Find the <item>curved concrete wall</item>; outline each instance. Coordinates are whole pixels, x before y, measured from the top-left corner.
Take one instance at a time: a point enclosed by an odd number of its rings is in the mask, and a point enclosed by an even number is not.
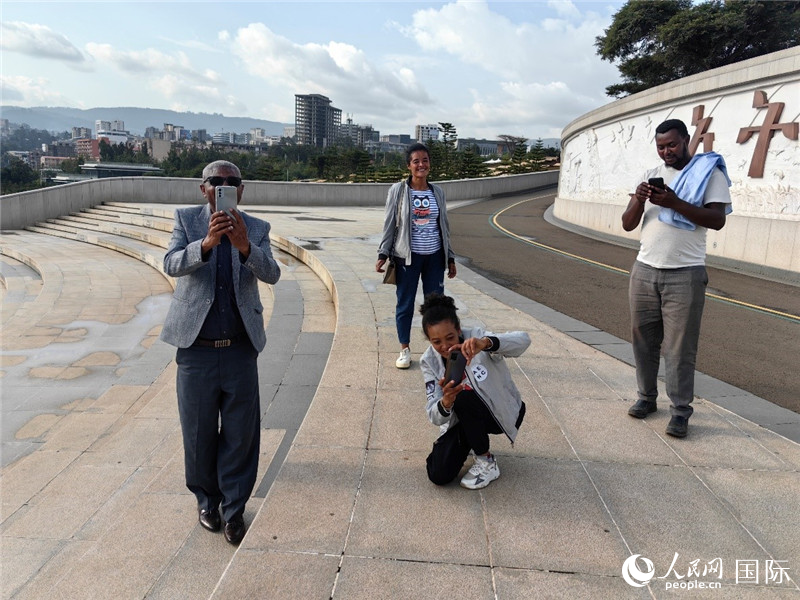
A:
[[[8,195],[0,197],[0,230],[21,229],[34,223],[74,212],[109,201],[139,203],[194,204],[202,201],[198,179],[141,177],[123,177],[86,181]],[[283,182],[247,181],[242,205],[309,206],[384,206],[389,184],[339,184]],[[448,201],[479,199],[553,186],[558,182],[558,171],[543,172],[476,179],[438,182],[444,189]]]
[[[732,183],[731,192],[734,211],[721,231],[708,231],[708,261],[725,266],[742,265],[753,271],[800,283],[800,143],[797,139],[797,123],[800,118],[800,46],[672,82],[611,103],[571,122],[562,133],[562,166],[553,216],[564,222],[618,241],[638,241],[640,230],[628,233],[621,228],[621,217],[630,195],[646,170],[659,164],[654,142],[655,126],[671,117],[685,121],[693,141],[700,130],[707,132],[697,151],[715,150],[724,156]],[[763,161],[763,176],[753,172],[759,164],[757,146],[770,142]],[[776,123],[769,132],[762,124]],[[780,116],[778,103],[785,103]]]

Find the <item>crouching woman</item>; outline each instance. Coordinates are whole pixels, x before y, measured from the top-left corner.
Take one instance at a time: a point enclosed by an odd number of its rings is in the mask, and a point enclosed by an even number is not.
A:
[[[490,451],[490,434],[505,434],[513,444],[525,413],[525,405],[503,358],[520,356],[531,343],[528,334],[520,331],[495,334],[476,327],[462,330],[453,298],[439,294],[429,294],[420,308],[423,332],[431,344],[421,357],[420,364],[426,387],[427,404],[426,409],[430,422],[441,427],[441,433],[427,459],[427,470],[430,481],[438,485],[446,485],[456,479],[471,450],[475,456],[474,464],[461,480],[461,486],[470,489],[481,489],[499,477],[499,469],[495,458]],[[453,351],[460,351],[468,361],[461,383],[445,380],[446,360]]]

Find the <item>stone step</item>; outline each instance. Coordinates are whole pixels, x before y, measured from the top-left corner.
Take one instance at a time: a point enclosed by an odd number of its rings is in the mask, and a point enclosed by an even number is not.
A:
[[[147,227],[155,229],[160,231],[171,232],[173,228],[173,220],[171,214],[168,216],[158,216],[150,214],[141,210],[130,210],[120,211],[115,207],[111,207],[104,205],[89,209],[85,209],[77,214],[89,214],[99,220],[115,222]]]
[[[97,232],[70,227],[55,223],[40,223],[34,226],[29,226],[25,230],[70,239],[103,247],[120,252],[143,262],[154,268],[163,274],[163,249],[147,242],[125,237],[116,233]],[[173,284],[172,278],[164,275]]]
[[[105,221],[100,221],[70,215],[61,218],[50,219],[45,223],[37,224],[44,227],[52,227],[66,231],[78,233],[79,230],[110,234],[141,241],[160,249],[167,249],[170,237],[167,233],[144,226],[131,225]],[[91,241],[87,238],[81,241]]]

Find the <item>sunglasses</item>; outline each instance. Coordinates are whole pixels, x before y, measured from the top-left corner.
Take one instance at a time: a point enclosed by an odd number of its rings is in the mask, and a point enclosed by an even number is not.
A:
[[[203,183],[208,182],[211,186],[215,187],[220,186],[226,183],[231,186],[235,187],[239,187],[243,181],[240,177],[230,176],[226,177],[218,176],[212,176],[205,179]]]

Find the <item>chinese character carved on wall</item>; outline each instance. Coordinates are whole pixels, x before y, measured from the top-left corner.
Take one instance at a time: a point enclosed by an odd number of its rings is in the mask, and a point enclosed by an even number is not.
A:
[[[787,139],[794,140],[798,139],[799,122],[779,123],[785,103],[781,102],[770,103],[765,92],[758,90],[754,92],[753,107],[758,109],[767,108],[767,112],[763,123],[760,127],[744,127],[740,129],[737,139],[737,143],[742,144],[748,141],[755,133],[759,136],[755,147],[748,174],[752,178],[759,178],[763,177],[768,148],[776,131],[780,130]]]

